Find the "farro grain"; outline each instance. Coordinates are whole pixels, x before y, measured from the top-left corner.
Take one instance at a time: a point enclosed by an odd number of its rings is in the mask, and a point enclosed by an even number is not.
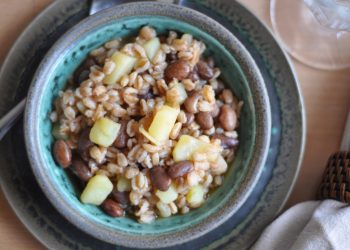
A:
[[[186,178],[187,180],[187,182],[189,186],[193,186],[197,185],[200,181],[201,179],[199,175],[194,171],[193,171],[189,173]]]
[[[159,215],[162,217],[167,217],[171,216],[172,213],[170,208],[167,204],[160,202],[159,201],[156,205],[159,212]]]
[[[138,191],[134,190],[132,190],[129,195],[130,200],[131,204],[136,205],[138,205],[139,204],[142,197],[142,193],[141,195]]]
[[[109,41],[106,43],[105,43],[104,47],[108,49],[118,49],[120,45],[120,39],[115,39],[110,41]]]
[[[152,162],[153,166],[155,166],[159,164],[159,158],[160,158],[158,153],[153,153],[152,156]]]
[[[97,83],[101,83],[103,80],[105,76],[105,74],[103,72],[99,71],[95,70],[97,71],[91,71],[89,75],[89,77],[93,82]]]
[[[104,47],[100,47],[90,52],[90,55],[94,57],[96,57],[102,55],[106,52],[106,49]]]
[[[156,37],[156,31],[152,28],[148,26],[145,26],[140,30],[139,34],[143,39],[148,40],[152,39],[152,38]]]
[[[174,202],[172,202],[168,204],[170,208],[172,214],[177,214],[178,213],[178,209]]]
[[[191,91],[195,89],[196,84],[194,82],[193,83],[191,79],[184,79],[182,82],[182,83],[187,91]]]
[[[126,157],[123,153],[118,153],[117,155],[117,159],[118,165],[122,167],[126,167],[128,165],[128,161]]]
[[[181,214],[185,214],[189,212],[190,211],[189,207],[185,206],[181,208]]]
[[[109,60],[105,62],[103,69],[103,73],[107,75],[111,74],[114,70],[116,66],[116,65],[113,61]]]
[[[213,105],[208,102],[209,101],[200,100],[198,103],[198,107],[199,111],[206,112],[211,112],[213,109]]]
[[[205,171],[209,170],[210,166],[209,162],[205,161],[195,161],[194,164],[194,168],[197,170],[203,170]],[[202,177],[204,176],[199,176]]]
[[[153,222],[156,218],[156,217],[153,211],[147,211],[147,212],[141,215],[138,221],[141,223],[145,223],[147,224]]]
[[[122,77],[120,81],[120,85],[123,87],[126,87],[129,83],[129,76],[126,75],[122,76]]]
[[[185,206],[186,204],[186,199],[184,195],[179,195],[179,196],[176,201],[176,204],[178,208],[181,208]]]
[[[177,139],[177,138],[179,135],[182,125],[182,123],[181,122],[177,122],[172,129],[170,134],[170,138],[174,140]]]
[[[84,105],[88,108],[92,110],[96,109],[96,105],[97,106],[95,101],[91,98],[89,97],[87,97],[82,100],[82,101]]]
[[[152,162],[151,157],[148,153],[143,162],[144,165],[142,165],[148,168],[152,168],[153,166]]]
[[[109,173],[113,175],[118,174],[120,174],[119,166],[116,164],[110,162],[106,165],[106,169]]]
[[[126,168],[125,172],[125,176],[127,179],[131,179],[138,175],[139,173],[139,169],[136,167],[130,167]]]

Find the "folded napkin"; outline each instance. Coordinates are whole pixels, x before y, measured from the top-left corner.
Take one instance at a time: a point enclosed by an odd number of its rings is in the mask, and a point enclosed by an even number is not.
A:
[[[252,250],[281,250],[290,249],[301,250],[305,249],[310,250],[326,250],[330,249],[341,250],[350,249],[350,208],[349,204],[344,203],[333,200],[326,200],[324,201],[310,201],[298,204],[288,210],[281,215],[267,227],[252,248]]]

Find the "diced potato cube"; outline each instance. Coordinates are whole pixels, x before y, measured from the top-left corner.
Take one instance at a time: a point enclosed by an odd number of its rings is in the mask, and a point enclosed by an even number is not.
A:
[[[120,192],[131,191],[131,184],[130,180],[123,177],[119,177],[121,178],[118,178],[117,185],[117,190]]]
[[[160,41],[158,37],[155,37],[148,41],[144,44],[143,43],[143,48],[144,48],[148,58],[150,59],[148,60],[153,60],[154,57],[158,50],[159,50],[160,46]]]
[[[141,126],[140,128],[139,126],[139,132],[145,136],[148,140],[156,145],[160,146],[162,144],[154,138]]]
[[[188,202],[190,207],[195,208],[195,207],[199,207],[204,201],[205,190],[203,186],[199,185],[198,185],[191,187],[191,188],[187,194],[186,197],[187,202]]]
[[[113,189],[113,185],[111,181],[110,181],[108,177],[101,175],[96,175],[90,179],[82,193],[80,199],[82,203],[89,204],[98,205],[102,204],[102,203],[112,191]]]
[[[216,159],[218,153],[215,147],[211,144],[207,143],[188,135],[182,135],[179,140],[176,144],[172,152],[173,158],[175,162],[187,160],[192,160],[192,157],[195,152],[206,153],[207,153],[209,161]]]
[[[169,136],[172,129],[176,121],[178,115],[180,111],[179,109],[173,108],[167,105],[164,105],[155,115],[151,124],[148,131],[151,136],[156,140],[162,143],[163,143],[169,139]]]
[[[180,105],[184,103],[187,98],[187,93],[182,83],[176,83],[171,89],[167,91],[167,95],[166,98],[168,103],[173,104],[175,103]]]
[[[137,58],[127,55],[121,52],[118,51],[113,54],[111,58],[112,60],[115,64],[115,68],[111,74],[107,75],[106,76],[103,81],[106,84],[114,84],[118,82],[122,76],[123,76],[130,73],[134,66],[137,60]]]
[[[89,136],[89,137],[92,142],[101,146],[107,147],[113,144],[118,135],[120,128],[121,125],[107,118],[100,118],[100,119],[96,121],[91,129]]]
[[[163,192],[163,191],[158,190],[156,191],[156,195],[160,200],[163,203],[168,204],[176,200],[178,196],[178,193],[177,193],[175,188],[171,185],[168,190]]]

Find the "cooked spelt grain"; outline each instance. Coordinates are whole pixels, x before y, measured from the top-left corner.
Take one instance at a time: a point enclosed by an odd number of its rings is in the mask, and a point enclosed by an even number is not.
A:
[[[90,52],[90,55],[94,57],[96,57],[102,55],[106,52],[106,49],[104,47],[100,47]]]
[[[117,156],[117,161],[118,165],[122,167],[126,167],[128,164],[128,160],[124,154],[122,153],[118,153]]]
[[[109,60],[105,62],[103,69],[103,73],[107,75],[112,73],[114,70],[116,66],[116,65],[113,61]]]

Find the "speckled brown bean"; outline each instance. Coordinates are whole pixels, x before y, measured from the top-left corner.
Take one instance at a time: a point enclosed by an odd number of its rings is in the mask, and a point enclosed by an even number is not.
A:
[[[72,158],[72,153],[70,148],[68,144],[63,140],[59,140],[54,143],[53,151],[54,155],[54,156],[58,164],[64,168],[70,167]]]
[[[223,134],[215,134],[210,138],[215,139],[220,139],[221,143],[221,145],[224,149],[231,148],[232,148],[238,145],[239,141],[235,138],[230,137],[226,136]]]
[[[193,166],[192,162],[188,161],[180,161],[171,166],[168,170],[168,175],[173,179],[184,176],[185,175],[193,170]]]
[[[170,63],[172,63],[178,59],[177,56],[177,54],[175,53],[170,53],[166,55],[166,61]]]
[[[200,79],[198,74],[198,70],[197,66],[194,66],[193,70],[192,70],[188,76],[188,78],[192,80],[192,82],[195,82],[199,80]]]
[[[122,148],[126,147],[127,143],[127,141],[129,137],[126,132],[127,128],[128,121],[124,120],[120,121],[121,126],[119,132],[119,133],[115,141],[114,142],[114,146],[118,148]]]
[[[198,102],[200,98],[200,94],[198,92],[194,92],[185,100],[184,105],[185,110],[189,113],[197,113],[198,111]]]
[[[90,141],[89,136],[90,132],[90,128],[85,128],[81,133],[78,140],[78,152],[82,159],[86,161],[88,161],[90,157],[89,152],[90,146],[91,148],[94,144]]]
[[[190,71],[190,67],[189,63],[183,60],[178,60],[168,65],[168,66],[165,70],[165,78],[169,81],[170,81],[175,78],[178,80],[182,80],[186,78],[189,75]]]
[[[106,199],[101,205],[102,209],[109,215],[113,217],[120,217],[124,216],[124,209],[116,202],[111,199]]]
[[[111,194],[112,199],[117,202],[122,206],[126,206],[130,201],[129,196],[129,192],[120,192],[117,190],[113,190],[113,192]]]
[[[204,80],[208,80],[212,78],[213,78],[214,74],[213,68],[210,67],[206,61],[200,60],[197,64],[198,72],[199,76]]]
[[[237,122],[237,116],[234,110],[228,105],[223,105],[220,110],[219,121],[222,128],[227,131],[231,131],[235,129]]]
[[[185,125],[190,125],[194,120],[194,114],[186,112],[185,113],[186,117],[186,121]]]
[[[163,167],[159,166],[155,166],[157,167],[153,167],[150,171],[150,175],[153,186],[161,191],[167,191],[171,183],[171,179],[170,178]]]
[[[196,121],[201,128],[201,129],[206,130],[207,130],[213,127],[214,124],[212,114],[211,116],[210,112],[200,112],[196,114]]]
[[[138,98],[141,99],[148,100],[154,98],[154,95],[152,91],[149,91],[143,94],[138,94]]]
[[[219,107],[216,102],[213,106],[213,110],[211,111],[210,112],[211,116],[214,118],[215,118],[219,115],[220,111]]]
[[[78,158],[74,158],[72,162],[72,169],[76,176],[77,174],[78,178],[85,182],[87,182],[92,176],[92,174],[89,168],[85,162],[82,159]]]

